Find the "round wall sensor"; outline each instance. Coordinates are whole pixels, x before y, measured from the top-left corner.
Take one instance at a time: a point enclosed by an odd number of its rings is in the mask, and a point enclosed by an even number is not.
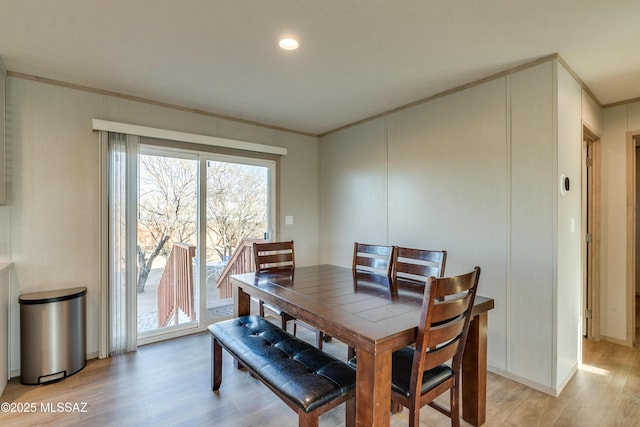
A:
[[[566,175],[562,174],[560,178],[560,192],[562,196],[565,196],[568,191],[570,191],[570,179]]]

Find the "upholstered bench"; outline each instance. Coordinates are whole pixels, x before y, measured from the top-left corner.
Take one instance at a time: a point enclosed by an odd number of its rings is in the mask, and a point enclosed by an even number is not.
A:
[[[297,338],[261,317],[253,315],[248,315],[213,324],[208,329],[212,336],[212,391],[219,390],[222,377],[222,347],[297,413],[299,418],[299,426],[318,426],[318,416],[346,401],[346,426],[355,425],[355,404],[354,400],[356,371],[346,363]]]

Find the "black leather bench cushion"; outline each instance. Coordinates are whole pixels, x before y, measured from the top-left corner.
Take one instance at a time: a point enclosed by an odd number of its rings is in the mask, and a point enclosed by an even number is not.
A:
[[[223,347],[235,357],[261,377],[263,381],[275,388],[306,412],[311,411],[355,388],[355,369],[334,357],[299,339],[259,316],[249,315],[216,323],[210,326],[209,330]]]

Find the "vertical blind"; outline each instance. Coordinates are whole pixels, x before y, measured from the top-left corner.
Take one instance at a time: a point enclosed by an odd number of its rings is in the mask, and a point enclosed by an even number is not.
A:
[[[102,209],[108,214],[106,238],[106,268],[107,274],[103,282],[102,310],[108,316],[101,316],[101,321],[107,323],[100,328],[108,339],[101,339],[100,357],[112,356],[135,350],[137,346],[136,307],[136,235],[137,191],[137,166],[138,136],[112,132],[100,131],[100,142],[105,146],[102,151],[106,156],[106,175],[103,202],[108,205]]]

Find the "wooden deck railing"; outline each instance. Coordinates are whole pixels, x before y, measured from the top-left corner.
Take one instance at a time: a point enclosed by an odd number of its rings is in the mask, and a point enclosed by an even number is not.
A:
[[[195,255],[195,246],[191,246],[183,243],[174,243],[160,280],[157,290],[158,320],[158,327],[166,327],[172,319],[174,325],[179,323],[179,309],[192,321],[195,319],[195,314],[193,268],[193,259]]]
[[[265,242],[265,239],[253,239],[243,238],[239,243],[231,258],[217,280],[217,286],[219,290],[219,299],[232,298],[232,287],[230,279],[230,275],[251,272],[255,271],[255,266],[253,250],[253,242]]]

